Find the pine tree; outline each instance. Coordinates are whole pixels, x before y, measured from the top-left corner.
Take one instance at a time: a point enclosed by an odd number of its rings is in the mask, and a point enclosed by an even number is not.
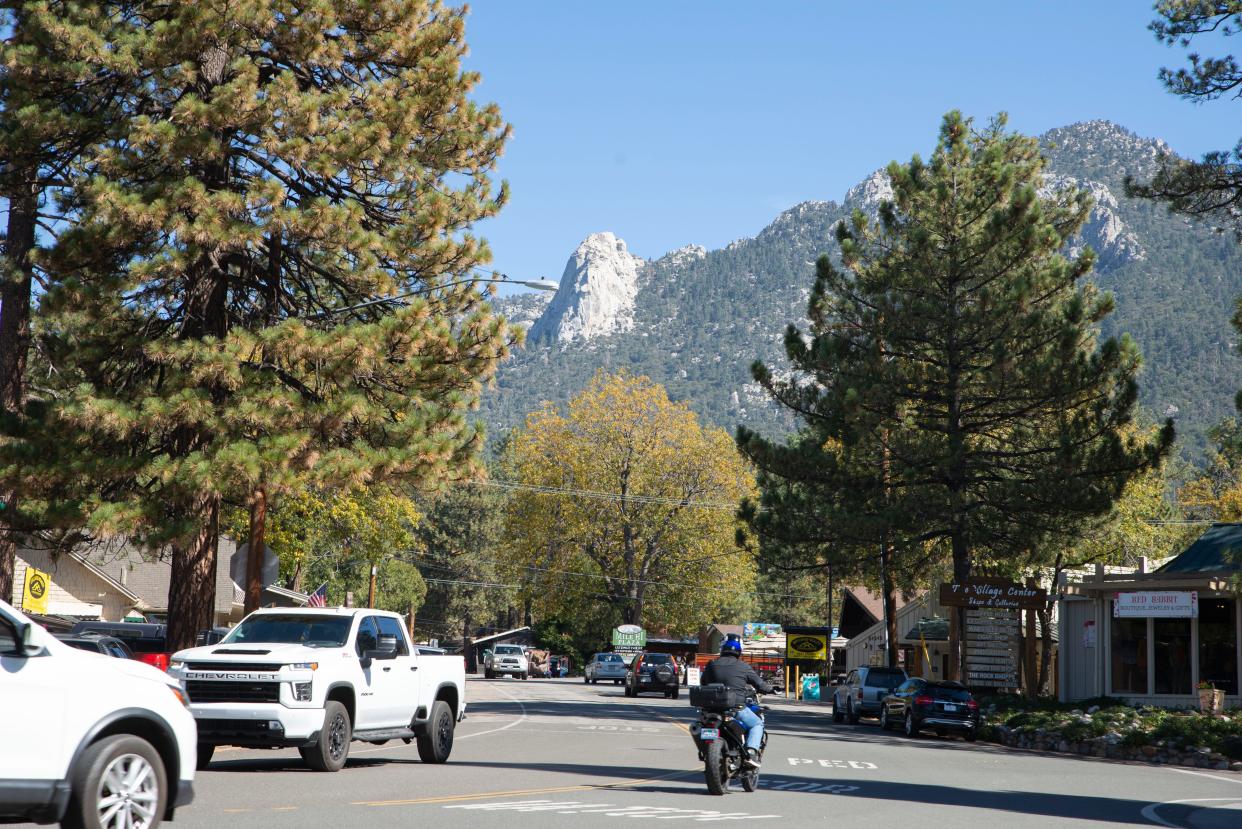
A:
[[[1069,538],[1091,518],[1107,512],[1133,476],[1158,464],[1173,442],[1171,422],[1152,439],[1132,429],[1140,354],[1128,336],[1099,342],[1096,328],[1112,309],[1111,297],[1099,294],[1087,279],[1095,257],[1090,251],[1068,258],[1062,251],[1090,213],[1090,199],[1085,192],[1061,191],[1041,198],[1044,160],[1034,139],[1005,132],[1003,116],[981,131],[955,111],[945,117],[933,158],[888,166],[893,195],[873,219],[859,211],[837,229],[843,269],[824,257],[818,262],[808,342],[793,328],[786,335],[786,350],[799,375],[781,382],[756,369],[786,407],[817,422],[817,434],[835,439],[847,452],[883,444],[883,473],[870,479],[884,491],[888,516],[899,515],[904,545],[948,550],[955,581],[969,579],[977,562],[1010,561],[1054,534]]]
[[[1150,181],[1139,183],[1127,176],[1126,188],[1129,195],[1149,198],[1166,203],[1171,211],[1206,218],[1222,228],[1231,228],[1242,240],[1242,140],[1231,149],[1210,152],[1197,162],[1169,155],[1162,159],[1160,167]],[[1201,0],[1162,0],[1154,6],[1159,17],[1148,26],[1158,41],[1168,46],[1189,47],[1196,38],[1232,37],[1242,31],[1242,2],[1235,0],[1208,2]],[[1190,53],[1188,67],[1159,69],[1159,79],[1170,93],[1194,102],[1207,102],[1227,95],[1235,97],[1242,82],[1242,68],[1233,55],[1215,57]]]
[[[28,397],[27,363],[30,355],[32,302],[36,284],[47,291],[52,277],[40,264],[40,248],[55,245],[60,234],[76,220],[76,210],[69,196],[69,188],[88,166],[93,150],[113,126],[123,89],[127,35],[134,25],[126,3],[53,2],[7,3],[0,11],[0,26],[6,33],[0,48],[0,186],[0,198],[6,203],[7,217],[0,260],[0,451],[14,449],[11,439],[20,434]],[[20,482],[15,474],[15,459],[0,456],[0,596],[11,596],[18,533],[42,525],[41,516],[31,515],[19,501]],[[119,44],[119,49],[104,48],[107,43]]]
[[[358,484],[397,478],[433,486],[473,471],[482,433],[464,419],[513,338],[501,319],[491,314],[470,274],[490,253],[468,229],[500,208],[506,192],[494,188],[490,173],[509,132],[494,105],[478,106],[468,96],[478,77],[462,71],[464,10],[413,0],[377,4],[348,0],[242,0],[226,4],[179,3],[147,8],[142,42],[133,48],[133,74],[146,82],[129,100],[126,130],[99,158],[94,177],[80,189],[84,218],[53,262],[64,281],[47,297],[49,356],[64,382],[50,426],[66,437],[60,469],[70,467],[96,484],[81,506],[91,529],[125,533],[172,556],[169,647],[186,647],[210,621],[220,505],[247,503],[257,489]]]

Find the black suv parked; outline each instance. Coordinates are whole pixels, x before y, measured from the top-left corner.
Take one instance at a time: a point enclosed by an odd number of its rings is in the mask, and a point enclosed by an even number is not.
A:
[[[625,695],[633,697],[641,693],[662,692],[666,698],[679,699],[679,684],[678,667],[672,655],[665,653],[644,653],[635,656],[627,676]]]
[[[62,633],[54,634],[55,638],[67,645],[74,648],[124,659],[130,659],[134,658],[132,651],[123,641],[112,636],[89,633],[71,634]]]
[[[980,716],[978,704],[965,686],[958,682],[947,681],[935,682],[919,678],[910,678],[883,699],[880,714],[880,725],[884,730],[895,726],[900,727],[908,737],[917,737],[922,730],[933,730],[940,736],[950,733],[961,734],[968,742],[976,739]]]

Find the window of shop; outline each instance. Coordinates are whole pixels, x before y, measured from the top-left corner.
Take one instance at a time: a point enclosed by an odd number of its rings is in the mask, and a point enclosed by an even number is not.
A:
[[[1112,618],[1111,623],[1111,653],[1112,657],[1111,686],[1111,693],[1148,694],[1147,645],[1147,618]]]
[[[1199,672],[1201,681],[1211,682],[1216,688],[1231,696],[1238,694],[1238,682],[1236,605],[1234,599],[1211,598],[1200,600],[1198,625],[1199,645]]]
[[[1159,694],[1190,694],[1194,692],[1191,669],[1191,619],[1153,619],[1154,661],[1154,693]]]

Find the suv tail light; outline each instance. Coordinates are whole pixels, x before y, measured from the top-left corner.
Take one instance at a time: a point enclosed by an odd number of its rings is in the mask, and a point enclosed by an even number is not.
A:
[[[979,711],[979,706],[977,701],[973,699],[969,699],[966,704],[967,709],[971,711]]]
[[[863,699],[863,691],[861,687],[857,689],[856,695],[856,699],[860,701]]]
[[[137,653],[134,658],[138,661],[151,665],[162,671],[167,671],[169,666],[169,654],[165,653]]]
[[[913,701],[915,705],[926,706],[932,705],[934,700],[932,696],[924,694],[917,695]]]

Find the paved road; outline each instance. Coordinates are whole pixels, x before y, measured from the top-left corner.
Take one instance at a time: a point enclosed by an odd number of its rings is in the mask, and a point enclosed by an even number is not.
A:
[[[616,686],[589,686],[569,680],[470,680],[469,682],[470,718],[460,726],[451,761],[444,766],[422,766],[413,747],[398,742],[379,747],[356,743],[347,768],[333,776],[304,770],[295,751],[220,750],[210,769],[198,774],[196,803],[178,813],[176,828],[289,829],[313,827],[526,827],[627,826],[626,818],[693,823],[737,822],[797,826],[898,827],[916,822],[928,827],[1172,826],[1193,829],[1242,828],[1242,774],[1194,771],[1026,753],[932,737],[912,741],[869,725],[832,725],[827,708],[775,700],[761,791],[708,796],[692,743],[684,729],[693,714],[686,700],[627,699]]]

